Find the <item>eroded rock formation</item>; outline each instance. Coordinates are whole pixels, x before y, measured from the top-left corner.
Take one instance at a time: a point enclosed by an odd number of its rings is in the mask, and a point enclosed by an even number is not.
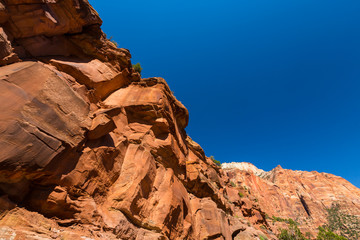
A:
[[[101,20],[96,12],[86,0],[0,0],[0,92],[0,150],[0,238],[5,239],[229,239],[256,239],[262,232],[254,228],[240,215],[235,215],[235,206],[228,198],[226,192],[228,181],[222,170],[207,157],[201,147],[186,134],[185,128],[188,123],[188,111],[172,94],[166,82],[160,78],[142,79],[132,68],[129,50],[119,49],[107,39],[100,29]]]
[[[277,234],[280,228],[287,228],[286,223],[277,221],[271,221],[273,216],[284,219],[292,219],[299,223],[299,228],[303,233],[310,232],[314,238],[317,234],[317,228],[327,222],[327,213],[326,208],[330,208],[333,203],[338,203],[344,211],[351,215],[360,216],[360,190],[344,179],[334,175],[326,173],[287,170],[279,166],[268,172],[258,169],[254,165],[247,163],[233,163],[224,165],[224,170],[232,183],[236,189],[244,194],[243,201],[245,202],[244,206],[249,205],[247,201],[251,201],[252,205],[257,205],[265,217],[261,223],[265,227]],[[262,217],[257,217],[253,208],[252,210],[254,216],[251,220],[253,224],[258,224]],[[243,206],[242,211],[248,211]]]

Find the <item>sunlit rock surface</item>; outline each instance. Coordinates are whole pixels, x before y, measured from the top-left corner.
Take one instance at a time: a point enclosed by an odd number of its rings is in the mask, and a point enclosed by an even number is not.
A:
[[[345,212],[352,215],[360,216],[360,190],[344,179],[334,175],[326,173],[287,170],[279,166],[270,171],[259,174],[257,168],[246,163],[236,163],[229,166],[224,170],[235,187],[241,191],[250,199],[258,205],[261,210],[269,217],[265,219],[267,227],[277,233],[280,228],[287,228],[285,223],[270,221],[273,216],[285,219],[291,218],[300,224],[299,227],[303,233],[309,232],[316,236],[317,232],[317,227],[326,223],[326,219],[327,213],[326,208],[330,208],[333,203],[338,203]],[[255,219],[254,223],[259,220]]]

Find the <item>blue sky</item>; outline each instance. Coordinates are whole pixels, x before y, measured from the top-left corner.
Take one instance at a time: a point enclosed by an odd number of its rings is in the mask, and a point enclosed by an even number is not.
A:
[[[221,162],[244,161],[250,162],[265,170],[269,170],[279,165],[288,169],[326,172],[342,176],[360,188],[360,2],[356,0],[343,1],[323,0],[245,0],[203,1],[173,0],[169,1],[89,0],[104,21],[102,28],[108,37],[112,36],[119,46],[131,50],[134,63],[140,62],[143,68],[143,77],[161,76],[165,78],[176,96],[189,109],[190,121],[186,132],[203,147],[208,156],[212,155]]]

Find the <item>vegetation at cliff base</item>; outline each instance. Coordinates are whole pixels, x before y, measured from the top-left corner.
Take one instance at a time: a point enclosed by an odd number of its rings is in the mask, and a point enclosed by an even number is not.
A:
[[[288,229],[280,229],[281,232],[280,233],[278,236],[279,240],[307,240],[307,239],[300,230],[297,225],[292,222],[291,224],[290,222]]]
[[[283,222],[287,223],[291,225],[298,225],[298,223],[292,219],[291,218],[285,219],[280,217],[272,216],[273,223],[274,222]]]
[[[269,239],[265,236],[261,235],[259,236],[260,240],[267,240]]]
[[[296,223],[294,221],[290,223],[288,228],[286,229],[280,229],[281,233],[278,235],[279,240],[308,240],[313,239],[310,235],[310,233],[306,233],[305,235],[301,232]],[[321,227],[319,227],[319,231],[317,236],[316,239],[319,240],[348,240],[348,239],[333,232],[327,228]]]
[[[329,231],[337,233],[342,236],[346,239],[352,240],[356,240],[360,239],[360,218],[357,216],[351,215],[343,211],[338,203],[333,203],[331,207],[327,209],[326,209],[328,214],[327,217],[328,223],[323,226],[325,232],[329,232]]]
[[[140,75],[143,69],[140,64],[141,63],[137,63],[132,65],[135,71],[139,73]]]
[[[346,240],[348,239],[342,236],[338,235],[335,233],[331,231],[327,228],[321,227],[317,228],[319,229],[318,235],[316,239],[319,240]]]
[[[328,223],[323,226],[318,228],[318,234],[316,238],[318,240],[360,240],[360,220],[358,216],[348,214],[343,211],[338,203],[333,203],[330,208],[326,209],[328,214],[327,219]],[[272,218],[273,222],[285,222],[289,224],[288,229],[280,229],[280,233],[278,236],[279,240],[305,240],[314,239],[309,236],[305,236],[298,228],[298,223],[291,219],[281,219],[283,218],[273,216]]]

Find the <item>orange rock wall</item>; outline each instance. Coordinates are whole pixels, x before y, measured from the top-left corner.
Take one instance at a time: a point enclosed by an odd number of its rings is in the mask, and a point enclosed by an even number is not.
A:
[[[330,208],[333,203],[339,203],[342,209],[352,215],[360,216],[360,190],[344,179],[331,174],[324,173],[287,170],[279,166],[268,172],[263,173],[259,176],[252,171],[236,169],[225,169],[226,174],[237,187],[243,191],[246,197],[256,203],[262,211],[270,217],[266,221],[266,225],[275,232],[278,232],[279,228],[285,228],[286,224],[277,222],[273,222],[270,218],[273,216],[285,219],[291,218],[300,224],[299,227],[303,233],[310,232],[313,236],[317,236],[317,227],[321,226],[327,222],[326,218],[327,214],[326,208]]]

